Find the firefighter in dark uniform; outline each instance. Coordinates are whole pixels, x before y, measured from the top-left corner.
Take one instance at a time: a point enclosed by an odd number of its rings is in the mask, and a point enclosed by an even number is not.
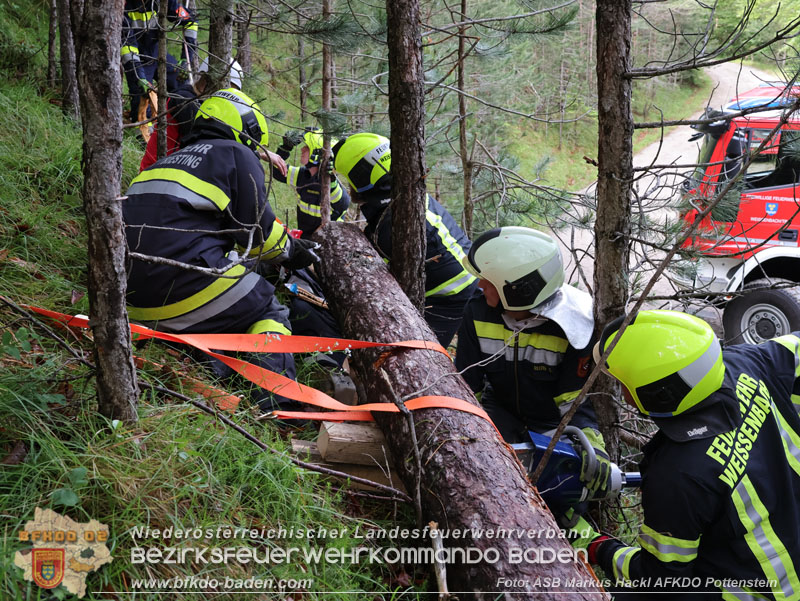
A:
[[[131,119],[136,121],[141,95],[150,88],[156,75],[158,52],[158,0],[125,0],[122,30],[121,58],[131,99]],[[198,25],[193,15],[183,7],[179,0],[168,0],[167,17],[169,22],[182,28],[185,44],[190,56],[179,62],[185,65],[185,60],[193,60],[196,55]],[[179,72],[184,66],[180,66],[172,55],[168,53],[167,91],[176,90]]]
[[[319,170],[323,149],[323,140],[322,131],[318,129],[311,129],[304,132],[290,131],[283,136],[282,143],[277,150],[277,154],[284,159],[288,159],[293,148],[302,142],[301,155],[301,167],[288,165],[286,175],[280,173],[277,169],[273,169],[273,177],[278,181],[289,184],[294,189],[297,196],[297,227],[302,231],[302,237],[307,238],[321,226],[320,189],[321,174]],[[341,221],[350,203],[350,195],[340,184],[333,173],[330,173],[330,187],[331,221]],[[338,140],[332,139],[330,144],[334,146]],[[332,161],[327,166],[332,170]]]
[[[453,218],[441,204],[428,195],[426,208],[425,319],[435,334],[439,343],[446,347],[451,341],[461,323],[464,307],[477,288],[476,278],[462,267],[461,260],[469,250],[470,242]],[[348,180],[352,201],[358,204],[367,222],[365,233],[388,263],[392,259],[391,229],[391,153],[388,139],[379,135],[365,132],[352,135],[338,142],[333,149],[335,170]]]
[[[183,147],[140,173],[131,183],[123,209],[129,251],[176,261],[202,269],[195,270],[168,264],[132,259],[128,272],[128,310],[130,318],[163,331],[181,333],[198,332],[213,333],[290,334],[288,310],[274,299],[274,287],[246,264],[236,260],[240,257],[283,264],[290,268],[302,268],[317,260],[314,242],[291,239],[282,225],[278,223],[266,197],[264,170],[255,151],[267,141],[267,122],[256,104],[242,92],[232,88],[218,92],[200,104],[193,131]],[[296,375],[291,354],[252,354],[247,359],[292,378]],[[266,408],[271,407],[270,395],[256,399]],[[219,274],[209,273],[209,269],[219,270]]]
[[[478,284],[483,293],[475,296],[467,306],[458,337],[455,364],[472,390],[481,394],[481,402],[505,440],[510,443],[528,442],[527,430],[550,435],[579,393],[588,376],[591,360],[593,328],[592,301],[588,294],[564,282],[564,272],[560,252],[555,241],[548,235],[530,228],[510,226],[491,230],[478,237],[463,262],[468,271],[480,279]],[[585,452],[581,475],[591,496],[602,497],[610,482],[610,462],[591,402],[584,402],[579,408],[570,423],[582,430],[595,450],[599,467],[593,474],[587,472],[590,462]]]
[[[622,317],[607,325],[595,350],[596,361],[614,339],[619,339],[602,368],[622,383],[626,401],[653,419],[660,430],[644,448],[642,494],[643,523],[635,547],[581,528],[583,535],[573,544],[587,548],[589,559],[602,567],[610,578],[634,582],[635,599],[651,599],[653,591],[665,593],[657,598],[749,600],[764,599],[800,599],[800,411],[800,338],[796,332],[758,345],[741,344],[723,349],[710,326],[697,317],[678,312],[653,310],[640,312],[619,336]],[[683,576],[696,579],[688,588],[680,584]]]

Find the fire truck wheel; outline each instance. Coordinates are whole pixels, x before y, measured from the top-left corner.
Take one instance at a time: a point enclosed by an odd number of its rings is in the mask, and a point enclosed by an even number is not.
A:
[[[800,329],[800,287],[764,289],[770,286],[789,286],[798,284],[789,280],[777,278],[754,280],[744,286],[745,294],[730,301],[724,309],[723,322],[726,344],[746,343],[757,344],[778,336],[784,335]]]

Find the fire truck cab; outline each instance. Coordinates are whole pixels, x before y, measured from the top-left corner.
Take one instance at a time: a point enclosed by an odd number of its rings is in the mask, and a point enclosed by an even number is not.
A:
[[[800,282],[800,114],[781,122],[785,108],[797,99],[800,88],[787,89],[785,84],[765,84],[734,99],[720,111],[708,110],[705,117],[718,120],[710,124],[691,126],[699,132],[691,139],[702,139],[696,168],[683,183],[683,199],[687,208],[681,216],[687,225],[695,222],[702,211],[722,194],[720,201],[684,245],[692,267],[688,273],[676,274],[679,282],[700,292],[731,293],[713,297],[723,308],[723,324],[727,343],[749,342],[756,343],[800,329],[800,288],[794,285]],[[745,115],[736,115],[744,109],[758,107],[764,109]]]

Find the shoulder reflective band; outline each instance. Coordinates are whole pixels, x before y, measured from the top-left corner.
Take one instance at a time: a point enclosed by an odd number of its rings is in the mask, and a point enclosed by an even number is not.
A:
[[[372,403],[354,406],[347,405],[318,390],[299,383],[284,376],[237,358],[212,351],[211,347],[218,350],[245,352],[316,352],[339,351],[390,346],[395,347],[437,351],[449,356],[442,346],[434,342],[417,340],[388,343],[371,342],[343,339],[256,334],[171,334],[157,331],[135,324],[130,324],[131,332],[141,339],[153,338],[188,344],[221,361],[252,382],[270,391],[300,402],[336,412],[355,414],[355,421],[364,421],[366,412],[399,412],[398,407],[391,403]],[[405,404],[409,409],[444,408],[470,413],[486,420],[491,424],[491,420],[483,409],[465,400],[451,397],[426,396],[409,400]],[[88,328],[88,318],[71,316],[25,304],[25,308],[58,321],[70,327]],[[311,413],[301,413],[303,419],[313,419]],[[277,417],[284,417],[282,412],[273,414]]]

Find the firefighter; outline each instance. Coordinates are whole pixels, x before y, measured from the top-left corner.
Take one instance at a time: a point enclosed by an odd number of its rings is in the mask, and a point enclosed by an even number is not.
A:
[[[458,337],[455,364],[474,393],[481,393],[481,402],[505,440],[510,443],[527,442],[527,430],[549,435],[554,430],[579,393],[590,371],[593,332],[592,301],[588,294],[564,282],[564,272],[559,248],[551,236],[529,228],[509,226],[491,230],[478,237],[463,262],[467,271],[480,278],[478,284],[483,293],[475,296],[467,305]],[[588,402],[581,404],[571,422],[585,433],[595,451],[600,467],[590,479],[588,456],[585,452],[580,476],[592,496],[603,496],[610,483],[610,462],[592,405]]]
[[[681,312],[652,310],[639,312],[620,336],[621,317],[606,326],[594,351],[596,362],[613,341],[617,341],[602,369],[621,382],[627,402],[652,419],[660,429],[644,448],[642,494],[643,523],[635,546],[629,546],[584,527],[575,545],[587,548],[589,560],[602,566],[609,578],[634,582],[634,588],[676,594],[687,593],[688,576],[707,593],[697,599],[800,599],[800,418],[798,414],[800,395],[800,331],[756,345],[736,345],[723,349],[711,327],[699,318]],[[639,599],[653,598],[641,590]]]
[[[476,278],[462,267],[461,260],[469,250],[470,242],[453,218],[441,204],[428,194],[426,204],[425,319],[435,334],[439,343],[446,347],[451,341],[460,324],[465,306],[476,290]],[[390,263],[392,256],[391,233],[392,229],[391,208],[391,153],[388,139],[377,134],[362,132],[342,139],[333,147],[335,170],[347,179],[350,186],[350,197],[357,204],[367,220],[365,233],[385,259]]]
[[[141,95],[150,89],[156,75],[158,51],[158,0],[125,0],[122,30],[121,58],[131,99],[131,120],[136,121]],[[186,60],[194,61],[197,49],[197,36],[198,26],[192,14],[184,8],[179,0],[168,0],[167,19],[173,24],[182,27],[186,50],[190,56],[179,62],[168,53],[168,92],[177,89],[178,72],[185,69]]]
[[[208,73],[208,60],[207,57],[199,67],[197,76],[193,82],[185,82],[177,88],[167,101],[167,156],[178,149],[191,132],[193,123],[202,99],[201,96],[207,93],[212,83]],[[141,171],[152,165],[157,159],[157,136],[153,135],[148,142],[140,166]],[[230,87],[241,90],[243,73],[241,66],[236,60],[231,60],[229,69]],[[272,163],[277,172],[285,173],[286,169],[285,161],[274,153],[259,149],[259,157]]]
[[[286,161],[295,146],[302,144],[300,160],[302,167],[287,166],[287,172],[283,173],[273,168],[273,177],[277,180],[288,184],[294,189],[297,196],[297,224],[302,233],[302,237],[308,237],[321,226],[320,192],[321,175],[319,168],[323,152],[323,138],[321,129],[309,129],[302,133],[295,131],[289,131],[283,136],[282,143],[277,150],[277,154]],[[333,163],[329,160],[331,221],[342,220],[350,202],[350,195],[340,184],[332,172]],[[338,140],[332,139],[330,144],[334,146]]]
[[[129,252],[170,260],[172,264],[133,259],[128,267],[128,310],[130,318],[163,331],[182,333],[267,333],[290,334],[288,310],[274,298],[274,287],[246,264],[239,262],[239,257],[279,263],[298,270],[319,259],[313,250],[318,246],[311,241],[291,239],[276,218],[266,198],[264,171],[255,151],[268,140],[267,122],[256,104],[241,91],[231,88],[217,92],[201,104],[192,133],[184,146],[139,174],[130,185],[123,208]],[[295,367],[291,354],[253,354],[249,359],[269,369],[294,379]],[[267,410],[275,404],[286,405],[286,399],[261,395],[256,400]],[[175,261],[194,268],[175,266]]]

